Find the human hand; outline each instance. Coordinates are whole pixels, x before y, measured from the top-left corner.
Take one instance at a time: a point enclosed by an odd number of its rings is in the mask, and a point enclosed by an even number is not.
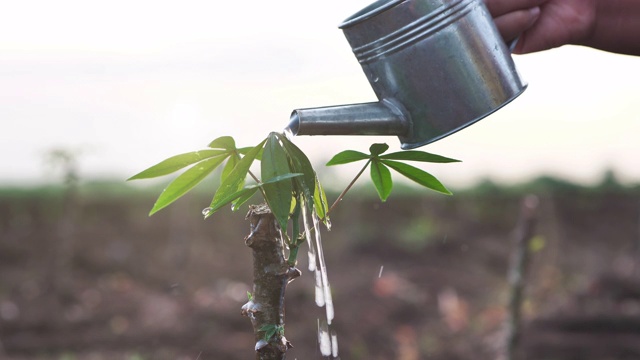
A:
[[[504,40],[511,41],[519,37],[513,53],[521,54],[545,50],[568,44],[582,44],[586,42],[593,31],[596,20],[596,0],[484,0]]]

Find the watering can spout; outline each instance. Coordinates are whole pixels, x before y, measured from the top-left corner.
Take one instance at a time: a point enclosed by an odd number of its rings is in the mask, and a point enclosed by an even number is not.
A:
[[[295,135],[398,135],[403,149],[411,149],[431,143],[463,129],[496,111],[520,95],[527,88],[517,71],[508,47],[502,39],[483,0],[377,0],[349,18],[340,25],[379,102],[293,110],[288,129]]]
[[[294,110],[291,115],[290,122],[287,128],[293,135],[387,135],[404,136],[409,130],[409,120],[399,107],[391,102],[385,100],[378,102],[333,106]]]

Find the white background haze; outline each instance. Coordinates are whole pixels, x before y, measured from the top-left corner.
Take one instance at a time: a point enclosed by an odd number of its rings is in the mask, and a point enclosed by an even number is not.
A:
[[[104,176],[123,179],[171,155],[203,148],[217,136],[232,135],[242,147],[255,144],[271,131],[282,131],[292,109],[299,108],[372,101],[376,99],[337,24],[371,2],[363,0],[293,1],[108,1],[22,1],[5,1],[0,7],[0,105],[2,170],[0,184],[25,184],[49,180],[43,158],[53,147],[79,151],[81,176],[87,178]],[[530,86],[523,95],[500,111],[467,129],[420,150],[462,159],[463,164],[435,164],[425,168],[451,186],[464,186],[488,176],[500,182],[521,181],[543,173],[585,183],[597,182],[604,171],[612,168],[623,181],[640,182],[640,58],[611,54],[579,47],[569,46],[540,53],[514,57],[519,70]],[[394,151],[400,148],[396,137],[298,137],[295,141],[319,165],[339,151],[349,148],[365,151],[372,142],[387,142]],[[347,167],[345,177],[354,175]]]

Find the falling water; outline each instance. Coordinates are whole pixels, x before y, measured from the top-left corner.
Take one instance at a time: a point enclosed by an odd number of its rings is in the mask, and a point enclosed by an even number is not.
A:
[[[321,307],[325,306],[325,299],[323,285],[322,277],[321,272],[317,268],[314,273],[315,273],[315,301],[317,306]]]
[[[303,217],[303,221],[306,239],[309,247],[309,271],[314,271],[315,289],[315,301],[318,307],[325,307],[326,315],[326,320],[322,320],[318,319],[318,339],[320,350],[323,356],[330,356],[334,359],[338,359],[338,350],[337,335],[335,331],[329,332],[329,328],[335,315],[331,292],[323,249],[320,228],[320,221],[316,213],[308,214],[306,206],[302,205]],[[312,231],[314,235],[311,235]]]
[[[283,131],[284,136],[291,141],[292,141],[294,136],[295,136],[291,128],[290,127],[286,127]]]
[[[320,231],[319,220],[316,214],[312,214],[316,245],[319,268],[321,276],[322,283],[322,287],[324,291],[324,300],[328,325],[330,325],[334,317],[334,310],[330,286],[328,281],[328,277],[325,260],[324,258],[322,244]]]
[[[320,351],[323,356],[332,356],[332,344],[331,339],[329,334],[328,325],[326,322],[318,320],[318,340]]]

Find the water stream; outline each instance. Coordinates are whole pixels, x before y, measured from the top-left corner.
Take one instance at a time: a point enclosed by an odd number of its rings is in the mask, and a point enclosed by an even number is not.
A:
[[[302,206],[303,212],[303,222],[306,239],[308,246],[309,265],[308,270],[314,272],[315,286],[315,301],[317,306],[325,308],[325,319],[318,319],[318,342],[321,355],[333,359],[339,359],[338,354],[337,333],[329,328],[334,318],[335,314],[330,285],[328,279],[328,274],[322,245],[322,241],[320,227],[320,221],[316,213],[309,214],[305,206]]]

